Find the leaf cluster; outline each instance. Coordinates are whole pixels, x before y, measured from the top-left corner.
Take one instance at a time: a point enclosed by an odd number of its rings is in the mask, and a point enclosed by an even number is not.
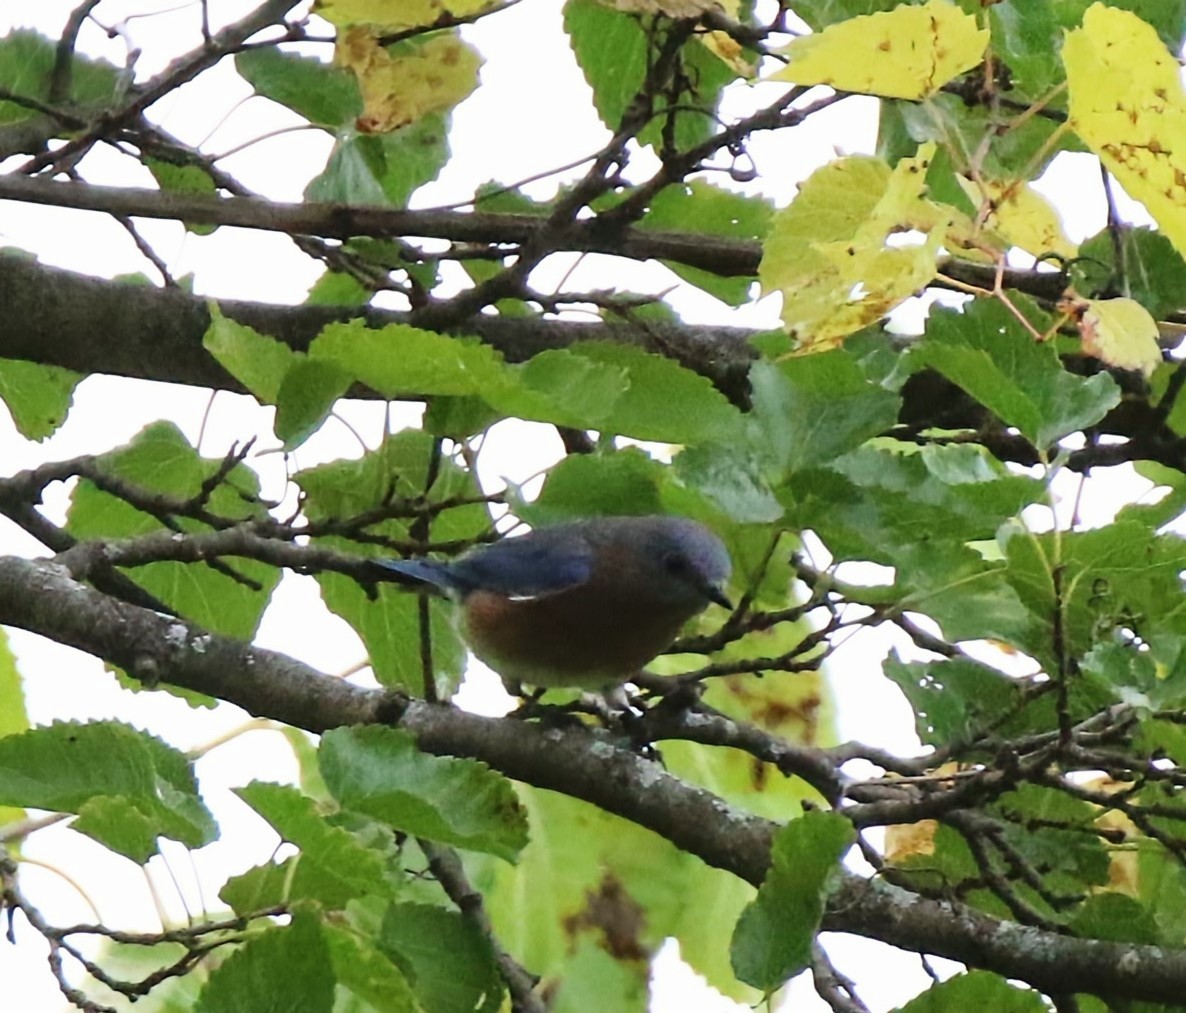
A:
[[[50,968],[67,1000],[86,1010],[139,999],[197,1009],[424,1010],[645,1009],[651,961],[669,936],[713,986],[741,1000],[769,997],[806,969],[831,1009],[866,1010],[859,988],[833,967],[819,931],[853,932],[966,964],[904,1009],[1085,1009],[1177,1002],[1186,986],[1186,721],[1186,477],[1180,334],[1186,242],[1186,95],[1177,77],[1186,2],[804,0],[767,12],[748,3],[567,0],[562,29],[602,131],[575,165],[540,164],[530,180],[483,182],[463,207],[423,209],[450,157],[454,109],[484,91],[482,41],[513,18],[512,3],[324,0],[312,14],[269,0],[142,78],[86,51],[95,3],[81,5],[55,40],[21,28],[0,40],[0,197],[105,212],[123,227],[155,276],[76,287],[15,255],[0,259],[0,279],[34,279],[0,332],[0,394],[22,439],[43,441],[65,423],[82,376],[107,371],[236,391],[274,409],[271,428],[209,457],[171,421],[153,421],[125,445],[0,477],[0,512],[52,554],[52,562],[0,557],[0,620],[95,654],[131,692],[170,691],[196,708],[235,702],[281,728],[301,771],[299,787],[244,777],[235,793],[281,840],[275,856],[220,883],[218,908],[187,927],[137,935],[103,925],[54,926],[20,885],[20,847],[50,812],[122,859],[145,865],[167,840],[198,850],[220,834],[187,756],[153,733],[111,720],[31,725],[14,653],[0,651],[0,900],[49,944]],[[504,533],[509,515],[532,526],[634,513],[692,516],[718,531],[734,560],[733,613],[702,616],[636,681],[624,716],[552,695],[496,720],[457,707],[467,658],[444,601],[415,594],[373,563],[384,556],[452,555]],[[228,155],[172,135],[149,110],[218,67],[328,141],[296,207],[236,179]],[[192,298],[135,222],[137,213],[181,222],[197,245],[232,224],[276,232],[321,270],[303,306],[279,309]],[[373,684],[345,684],[251,643],[285,571],[313,576],[325,606],[358,635]],[[283,499],[264,496],[262,444],[281,460],[328,432],[353,399],[424,405],[419,422],[318,466],[285,469]],[[806,174],[792,200],[770,197],[801,137],[857,95],[880,100],[876,153],[835,157]],[[477,466],[493,428],[510,421],[555,431],[566,452],[534,488],[484,482]],[[834,717],[872,679],[901,695],[922,748],[900,755],[878,742],[838,742]],[[1098,234],[1076,243],[1039,177],[1069,151],[1103,168]],[[155,190],[95,185],[94,152],[105,147],[152,176]],[[703,300],[751,325],[724,336],[679,314]],[[1123,221],[1119,188],[1145,205],[1146,224]],[[63,482],[70,502],[60,524],[41,503]],[[667,289],[635,279],[643,260],[662,264]]]

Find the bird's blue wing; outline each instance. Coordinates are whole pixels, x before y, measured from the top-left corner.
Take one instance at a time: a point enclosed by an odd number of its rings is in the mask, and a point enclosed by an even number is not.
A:
[[[516,538],[508,538],[460,558],[450,565],[451,577],[460,591],[488,590],[514,597],[535,597],[559,592],[586,582],[593,571],[593,553],[582,539],[546,537],[552,532],[540,531]]]
[[[451,574],[451,563],[427,559],[374,559],[373,563],[384,568],[445,590],[457,590],[457,585]]]
[[[375,560],[383,567],[463,596],[475,590],[487,590],[513,597],[529,598],[556,593],[586,582],[593,571],[593,552],[583,539],[544,529],[521,537],[508,538],[476,550],[450,562],[425,559]]]

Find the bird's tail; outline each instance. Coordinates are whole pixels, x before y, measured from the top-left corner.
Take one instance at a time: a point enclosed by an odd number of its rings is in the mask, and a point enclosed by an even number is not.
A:
[[[429,559],[375,559],[374,563],[383,568],[446,591],[456,590],[457,584],[450,572],[449,564]]]

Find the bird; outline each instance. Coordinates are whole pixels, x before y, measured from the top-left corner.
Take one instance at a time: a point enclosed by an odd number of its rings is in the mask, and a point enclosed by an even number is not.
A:
[[[382,567],[443,592],[459,603],[459,630],[475,656],[499,674],[513,693],[526,683],[542,689],[563,687],[598,692],[621,686],[671,644],[685,623],[713,602],[731,611],[732,605],[722,588],[732,574],[729,554],[720,538],[701,523],[682,517],[653,515],[591,518],[538,529],[474,549],[452,560],[417,558],[381,560]]]

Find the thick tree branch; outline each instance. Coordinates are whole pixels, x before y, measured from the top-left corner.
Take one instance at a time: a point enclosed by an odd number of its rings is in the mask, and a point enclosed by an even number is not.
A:
[[[22,258],[0,256],[0,356],[91,372],[246,392],[201,346],[211,320],[207,300],[178,290],[113,282],[42,265]],[[626,324],[480,315],[447,329],[454,334],[477,336],[515,363],[546,350],[599,340],[632,345],[669,357],[709,379],[739,407],[749,406],[748,372],[755,356],[749,341],[760,332],[749,328],[697,326],[643,320]],[[994,427],[992,415],[938,373],[926,371],[914,374],[904,387],[900,439],[930,428],[970,431],[1002,460],[1032,465],[1035,452],[1028,442]],[[1179,469],[1186,468],[1186,442],[1171,431],[1148,397],[1128,396],[1098,427],[1098,431],[1129,438],[1128,444],[1085,447],[1071,456],[1070,465],[1077,470],[1145,458]],[[329,322],[361,318],[371,326],[415,323],[413,314],[365,307],[289,306],[227,300],[218,303],[222,313],[303,352]],[[376,398],[375,392],[355,386],[349,397]]]
[[[687,851],[756,885],[764,878],[775,824],[732,808],[715,795],[674,778],[655,763],[613,743],[606,733],[582,729],[556,730],[509,718],[491,719],[332,679],[293,659],[208,633],[178,620],[111,599],[74,581],[63,567],[51,562],[0,556],[0,623],[27,629],[95,655],[146,680],[162,680],[234,703],[248,711],[318,733],[335,726],[380,722],[401,724],[431,753],[477,758],[514,778],[584,800],[656,832]],[[958,904],[925,899],[884,882],[846,874],[825,915],[824,929],[861,934],[916,951],[940,955],[1019,978],[1048,993],[1080,992],[1175,1003],[1186,990],[1186,951],[1077,939],[995,919]]]
[[[244,392],[244,388],[203,349],[202,340],[211,320],[206,300],[180,291],[107,281],[37,264],[21,258],[0,256],[0,357],[22,359],[71,369]],[[707,377],[734,400],[744,400],[748,368],[753,356],[746,342],[755,332],[744,328],[690,327],[667,324],[603,324],[556,320],[480,316],[451,329],[454,333],[478,336],[515,363],[547,349],[565,347],[579,341],[602,340],[631,344],[671,357]],[[218,303],[225,316],[252,327],[302,352],[330,322],[361,317],[372,326],[413,322],[409,313],[348,307],[286,306],[225,300]],[[350,396],[378,396],[357,388]]]
[[[0,257],[0,358],[16,358],[75,370],[246,392],[201,346],[211,320],[207,301],[178,290],[113,282],[45,266],[19,257]],[[748,328],[693,326],[666,322],[596,323],[550,318],[513,318],[479,315],[446,329],[451,333],[477,336],[515,363],[546,350],[599,340],[633,345],[669,357],[709,379],[738,406],[748,407],[748,372],[755,356],[749,341],[759,332]],[[1026,440],[1006,433],[985,409],[936,372],[915,373],[905,384],[897,438],[910,439],[929,429],[964,430],[1003,461],[1034,464],[1035,450]],[[1091,445],[1070,455],[1069,466],[1078,471],[1140,459],[1154,460],[1174,469],[1186,469],[1186,442],[1169,428],[1159,406],[1118,373],[1127,396],[1099,425],[1096,431],[1127,438],[1126,443]],[[416,323],[414,314],[364,307],[286,306],[227,300],[218,303],[223,314],[303,352],[326,325],[339,320],[361,319],[371,326]],[[1069,359],[1068,366],[1076,370],[1099,369],[1095,361]],[[373,391],[357,386],[348,393],[350,397],[377,398]]]

